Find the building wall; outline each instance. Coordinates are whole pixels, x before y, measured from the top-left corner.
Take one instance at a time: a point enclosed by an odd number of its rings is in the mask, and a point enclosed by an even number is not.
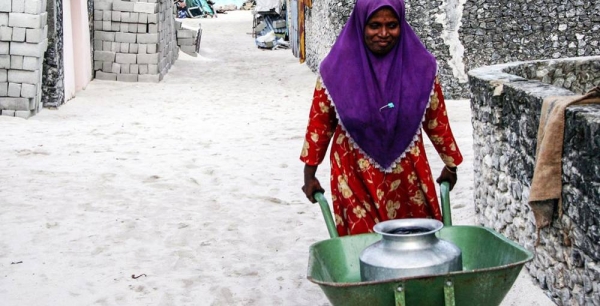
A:
[[[70,0],[71,15],[70,24],[72,37],[74,72],[74,82],[70,85],[75,93],[78,91],[83,90],[92,79],[92,66],[91,49],[88,17],[87,0]]]
[[[528,204],[531,182],[535,165],[536,141],[542,103],[547,96],[567,96],[584,93],[595,86],[600,86],[600,57],[584,57],[569,59],[512,63],[478,68],[469,72],[469,81],[472,93],[471,103],[473,128],[474,168],[474,197],[477,222],[493,229],[533,251],[536,257],[527,267],[528,271],[538,285],[559,305],[600,305],[600,237],[597,232],[600,225],[600,168],[600,157],[598,153],[600,141],[600,105],[574,106],[568,107],[565,116],[565,136],[563,146],[562,171],[562,218],[556,213],[552,225],[537,232],[534,217]]]
[[[62,51],[63,65],[63,72],[64,70],[63,81],[65,102],[75,97],[75,64],[74,53],[76,49],[74,47],[74,41],[72,23],[72,19],[71,0],[64,0],[62,12],[63,12],[63,47]]]
[[[92,78],[92,69],[91,48],[89,34],[88,12],[86,0],[65,0],[63,3],[63,53],[64,75],[64,82],[65,100],[73,99],[77,92],[83,90],[88,85]]]
[[[37,113],[41,106],[42,87],[42,69],[44,54],[48,46],[47,33],[48,29],[47,24],[48,13],[46,11],[46,0],[1,0],[0,5],[0,111],[2,115],[27,118]]]
[[[445,95],[449,98],[468,98],[470,94],[466,72],[477,67],[499,63],[540,59],[600,55],[600,6],[597,1],[587,0],[576,0],[558,1],[543,0],[535,2],[524,0],[513,1],[479,0],[440,0],[420,1],[406,1],[407,19],[428,49],[437,57]],[[315,72],[344,25],[354,5],[354,0],[323,0],[314,2],[312,9],[307,10],[306,33],[307,63]]]

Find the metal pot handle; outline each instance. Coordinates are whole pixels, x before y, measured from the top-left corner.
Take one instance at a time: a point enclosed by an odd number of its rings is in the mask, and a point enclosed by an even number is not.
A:
[[[322,192],[315,192],[314,197],[318,202],[327,227],[330,237],[330,238],[334,238],[339,237],[331,211],[329,205]],[[449,182],[442,182],[440,185],[440,196],[442,204],[442,213],[444,226],[452,226],[452,221],[450,208],[449,191]]]

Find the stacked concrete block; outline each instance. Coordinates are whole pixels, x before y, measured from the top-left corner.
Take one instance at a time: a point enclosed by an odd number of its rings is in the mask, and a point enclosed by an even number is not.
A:
[[[176,59],[178,50],[176,43],[175,21],[172,13],[174,6],[172,0],[133,0],[129,1],[113,0],[94,0],[94,67],[96,79],[130,82],[160,82]]]
[[[42,85],[42,69],[44,53],[48,46],[47,35],[48,30],[47,23],[46,0],[0,0],[0,115],[28,118],[38,112],[41,107]]]
[[[196,57],[199,50],[200,36],[202,31],[200,27],[198,30],[186,29],[181,26],[181,22],[176,22],[177,26],[176,34],[177,38],[177,45],[179,46],[180,50],[192,56]]]

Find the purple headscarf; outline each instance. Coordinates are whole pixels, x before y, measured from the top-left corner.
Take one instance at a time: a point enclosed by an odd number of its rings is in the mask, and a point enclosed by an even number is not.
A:
[[[420,129],[426,108],[429,102],[437,70],[436,59],[424,46],[405,19],[405,9],[403,0],[357,0],[353,11],[331,50],[320,66],[320,75],[335,107],[342,125],[356,145],[384,171],[390,171],[409,148]],[[375,56],[364,44],[364,30],[369,17],[382,7],[389,7],[395,12],[400,21],[401,33],[396,46],[385,56]],[[393,102],[394,107],[383,107]]]

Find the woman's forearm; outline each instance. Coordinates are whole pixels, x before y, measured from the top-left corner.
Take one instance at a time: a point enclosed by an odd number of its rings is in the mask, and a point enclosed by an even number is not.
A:
[[[304,181],[306,182],[311,179],[315,178],[317,169],[318,167],[317,165],[313,166],[311,165],[305,164],[304,171]]]

